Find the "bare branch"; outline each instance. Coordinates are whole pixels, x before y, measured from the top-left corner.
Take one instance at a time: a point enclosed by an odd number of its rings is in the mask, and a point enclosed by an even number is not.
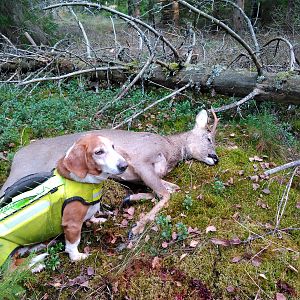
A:
[[[263,173],[268,176],[269,176],[280,171],[282,171],[288,168],[290,168],[300,166],[300,160],[298,160],[288,163],[285,164],[274,168],[273,169],[267,170]]]
[[[244,103],[252,99],[256,96],[264,93],[261,89],[257,88],[255,88],[252,92],[245,97],[240,100],[230,104],[222,106],[223,107],[215,108],[214,111],[216,112],[220,112],[228,110],[234,108],[238,107]]]
[[[281,37],[277,37],[273,39],[272,39],[265,44],[264,43],[263,48],[267,46],[273,42],[276,41],[278,41],[278,44],[281,40],[282,41],[289,47],[290,53],[290,71],[294,71],[295,69],[296,60],[295,56],[294,49],[293,45],[285,38]]]
[[[241,14],[244,18],[246,22],[250,32],[253,42],[255,46],[255,50],[258,56],[260,49],[253,26],[252,25],[251,21],[245,13],[242,8],[237,5],[237,4],[232,1],[228,0],[220,0],[223,2],[228,3],[234,7],[234,8],[238,9]]]
[[[191,60],[193,52],[194,46],[195,48],[196,40],[196,35],[194,31],[191,28],[189,29],[192,35],[192,42],[190,46],[188,48],[188,53],[187,58],[185,62],[185,64],[189,64]]]
[[[113,66],[109,67],[96,67],[94,68],[81,70],[73,72],[59,76],[38,78],[26,81],[10,81],[10,83],[16,83],[20,86],[21,86],[33,83],[45,81],[55,81],[64,79],[83,74],[88,73],[103,71],[118,70],[125,70],[128,68],[121,66]]]
[[[189,83],[184,86],[170,94],[154,102],[148,106],[144,109],[137,113],[132,116],[119,124],[112,129],[116,129],[124,125],[125,124],[130,122],[151,108],[163,101],[173,97],[178,94],[182,91],[188,88],[191,84]]]
[[[259,76],[261,76],[263,72],[261,64],[260,64],[256,55],[249,45],[248,45],[244,39],[243,39],[235,32],[228,26],[226,24],[212,16],[200,10],[183,0],[178,0],[182,5],[187,7],[192,11],[196,13],[213,22],[222,28],[240,44],[244,47],[249,54],[253,61],[256,67]]]
[[[102,9],[111,13],[127,19],[132,21],[138,24],[143,26],[148,29],[167,45],[172,51],[175,59],[176,61],[180,61],[179,54],[178,52],[172,44],[163,36],[156,30],[154,28],[137,18],[130,16],[118,11],[106,6],[100,4],[82,1],[78,1],[80,2],[71,2],[59,3],[48,6],[42,9],[46,10],[65,6],[82,6],[95,7],[99,9],[100,10]]]
[[[24,32],[24,34],[27,39],[32,45],[32,46],[37,47],[37,44],[36,43],[28,32]]]
[[[81,30],[85,41],[87,54],[87,58],[91,58],[91,50],[90,43],[85,30],[80,20],[79,20],[72,7],[69,7],[69,9],[72,14],[77,22],[79,27],[80,27]]]

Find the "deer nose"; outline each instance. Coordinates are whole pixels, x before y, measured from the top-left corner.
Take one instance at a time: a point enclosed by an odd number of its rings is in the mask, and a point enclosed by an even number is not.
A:
[[[219,161],[219,159],[217,155],[213,154],[209,154],[208,157],[212,158],[215,164],[217,164]]]
[[[128,165],[126,161],[124,161],[120,162],[117,166],[118,170],[123,173],[126,169],[127,169]]]

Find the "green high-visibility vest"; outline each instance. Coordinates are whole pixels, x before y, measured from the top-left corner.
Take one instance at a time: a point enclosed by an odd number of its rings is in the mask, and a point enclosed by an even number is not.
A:
[[[41,242],[57,236],[63,232],[62,224],[62,214],[65,204],[71,201],[80,201],[89,205],[99,202],[102,196],[103,182],[97,184],[81,183],[66,179],[59,175],[55,169],[53,176],[33,189],[25,192],[12,198],[10,202],[0,209],[0,266],[4,263],[11,253],[16,249],[21,246],[29,245]]]

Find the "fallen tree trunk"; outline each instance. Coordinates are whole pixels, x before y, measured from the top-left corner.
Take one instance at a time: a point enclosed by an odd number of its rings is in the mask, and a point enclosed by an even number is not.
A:
[[[159,84],[173,89],[182,87],[190,83],[193,90],[203,92],[209,92],[212,90],[218,94],[230,96],[244,97],[250,94],[255,88],[259,88],[263,93],[255,96],[256,100],[286,103],[300,104],[300,76],[293,72],[266,73],[262,76],[258,77],[256,72],[251,72],[244,70],[239,70],[227,69],[220,67],[205,67],[201,65],[191,65],[181,69],[172,71],[158,65],[154,65],[149,73],[144,75],[144,79],[149,85],[154,84]],[[134,75],[139,72],[139,68],[135,68],[129,65],[122,64],[119,70],[114,70],[114,67],[103,66],[103,70],[96,71],[99,67],[94,69],[82,62],[71,62],[67,63],[65,58],[59,61],[56,65],[56,71],[63,73],[65,76],[45,77],[41,78],[40,81],[60,80],[73,77],[81,73],[78,71],[70,73],[70,69],[76,70],[82,69],[83,76],[88,76],[91,81],[108,81],[119,84],[127,80],[129,75]],[[17,81],[11,80],[10,83],[17,83],[21,85],[25,85],[32,82]],[[26,63],[23,72],[32,70],[32,65],[30,69]],[[40,60],[33,63],[41,67],[42,62]],[[14,63],[11,72],[18,68]],[[40,78],[35,78],[33,82],[38,82]],[[22,67],[22,62],[19,61],[19,67]],[[83,69],[91,69],[87,73]],[[5,64],[6,69],[9,64]],[[170,74],[175,72],[175,75]]]

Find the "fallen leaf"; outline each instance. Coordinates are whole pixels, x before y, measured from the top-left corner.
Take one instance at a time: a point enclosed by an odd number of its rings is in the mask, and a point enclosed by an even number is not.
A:
[[[84,248],[84,253],[89,254],[90,252],[90,248],[91,247],[87,246],[85,247]]]
[[[216,232],[216,227],[212,225],[210,227],[209,225],[206,229],[206,234],[210,232]]]
[[[175,240],[177,239],[177,233],[176,232],[172,232],[172,239]]]
[[[241,244],[241,240],[237,237],[234,238],[230,240],[229,241],[231,245],[237,245]]]
[[[148,235],[146,235],[145,240],[146,243],[150,240],[150,236]]]
[[[255,172],[258,171],[258,165],[257,164],[253,164],[253,167]]]
[[[234,184],[234,180],[233,177],[230,177],[228,181],[226,182],[230,185],[233,185]]]
[[[190,247],[191,247],[195,248],[199,243],[199,241],[193,240],[190,242]]]
[[[94,275],[94,271],[93,267],[88,267],[87,270],[87,275],[90,276]]]
[[[253,181],[258,182],[259,180],[259,176],[257,175],[252,175],[254,176],[250,176],[250,179]]]
[[[258,257],[253,257],[255,258],[251,259],[251,264],[256,267],[259,267],[261,264],[261,259]]]
[[[243,176],[245,172],[244,170],[240,170],[239,172],[238,170],[238,175]]]
[[[226,288],[227,292],[232,293],[236,290],[235,289],[233,286],[229,286],[227,287]]]
[[[252,186],[254,191],[255,191],[261,186],[257,183],[253,183]]]
[[[117,281],[112,284],[112,289],[114,293],[117,293],[118,291],[119,282]]]
[[[299,209],[300,209],[300,200],[298,203],[297,201],[296,208]]]
[[[159,230],[157,226],[154,226],[150,229],[156,232],[158,232],[158,230]]]
[[[267,188],[263,189],[262,192],[266,194],[270,194],[271,193],[269,189]]]
[[[230,137],[235,137],[235,133],[230,133],[232,134],[229,134]]]
[[[283,293],[285,293],[289,295],[296,296],[296,292],[294,287],[293,287],[289,284],[286,282],[282,280],[279,280],[276,284],[279,291]]]
[[[132,205],[131,207],[127,209],[127,213],[132,216],[134,215],[135,209]]]
[[[200,194],[195,198],[198,200],[202,200],[203,199],[203,195],[201,194]]]
[[[151,265],[152,265],[152,269],[160,269],[161,267],[161,258],[160,258],[156,256],[156,257],[153,258]]]
[[[242,257],[241,256],[237,256],[235,257],[230,261],[233,263],[239,263],[237,262],[241,261]]]
[[[128,246],[127,244],[127,249],[132,249],[134,245],[133,246],[133,242],[129,242]]]
[[[281,293],[276,293],[276,298],[274,299],[279,300],[286,300],[286,297]]]
[[[261,272],[258,276],[266,280],[267,280],[267,277],[262,273]]]
[[[179,260],[181,261],[182,260],[189,254],[185,253],[181,255]]]
[[[260,199],[259,199],[256,204],[258,205],[256,206],[262,207],[263,209],[267,209],[270,207]]]
[[[124,219],[123,219],[121,223],[121,227],[127,227],[128,225],[128,220]]]
[[[216,245],[220,245],[225,246],[225,247],[230,245],[230,244],[229,240],[223,239],[213,238],[212,237],[211,242]]]
[[[199,234],[200,232],[197,227],[193,228],[189,226],[188,228],[188,232],[189,234],[192,233]]]
[[[162,248],[167,248],[168,247],[168,243],[166,242],[164,242],[161,244]]]
[[[82,287],[89,287],[89,281],[86,281],[82,283],[79,285]]]

